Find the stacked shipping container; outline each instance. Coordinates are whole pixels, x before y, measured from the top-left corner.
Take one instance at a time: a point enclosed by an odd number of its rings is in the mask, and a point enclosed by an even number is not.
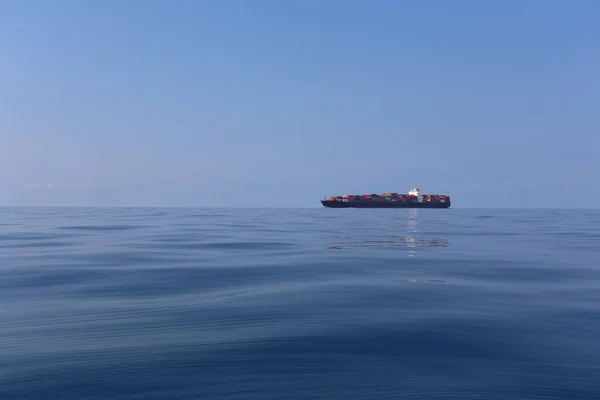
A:
[[[366,194],[361,194],[337,196],[332,196],[328,199],[332,201],[355,202],[373,201],[396,202],[418,202],[418,196],[410,194],[388,193],[384,193],[381,195],[370,193]],[[442,202],[440,203],[450,202],[450,196],[437,194],[426,194],[422,196],[422,202]]]

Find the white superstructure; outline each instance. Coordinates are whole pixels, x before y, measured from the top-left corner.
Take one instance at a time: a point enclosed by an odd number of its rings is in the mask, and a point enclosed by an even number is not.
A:
[[[417,198],[417,200],[420,204],[422,201],[422,196],[419,189],[418,188],[414,188],[410,190],[408,194],[410,196],[416,196]]]

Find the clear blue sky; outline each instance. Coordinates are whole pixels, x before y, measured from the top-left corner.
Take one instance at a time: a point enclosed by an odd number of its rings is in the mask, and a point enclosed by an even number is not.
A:
[[[406,191],[415,186],[426,192],[451,194],[455,207],[596,207],[600,198],[600,6],[599,0],[554,1],[450,1],[236,0],[120,1],[0,0],[0,205],[315,206],[327,194]]]

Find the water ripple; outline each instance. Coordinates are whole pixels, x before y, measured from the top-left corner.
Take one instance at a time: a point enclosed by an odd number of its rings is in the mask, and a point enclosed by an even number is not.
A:
[[[447,399],[595,399],[600,391],[599,345],[600,322],[600,212],[585,210],[389,210],[272,210],[123,208],[0,209],[0,321],[0,399],[54,398],[61,399],[385,399],[410,398]]]

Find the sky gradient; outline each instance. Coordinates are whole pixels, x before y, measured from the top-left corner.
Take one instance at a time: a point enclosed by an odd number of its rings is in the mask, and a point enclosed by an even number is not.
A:
[[[405,192],[412,188],[452,195],[453,207],[598,207],[600,191],[600,2],[592,0],[562,1],[354,1],[200,0],[154,1],[0,0],[0,206],[320,206],[319,199],[336,193]]]

